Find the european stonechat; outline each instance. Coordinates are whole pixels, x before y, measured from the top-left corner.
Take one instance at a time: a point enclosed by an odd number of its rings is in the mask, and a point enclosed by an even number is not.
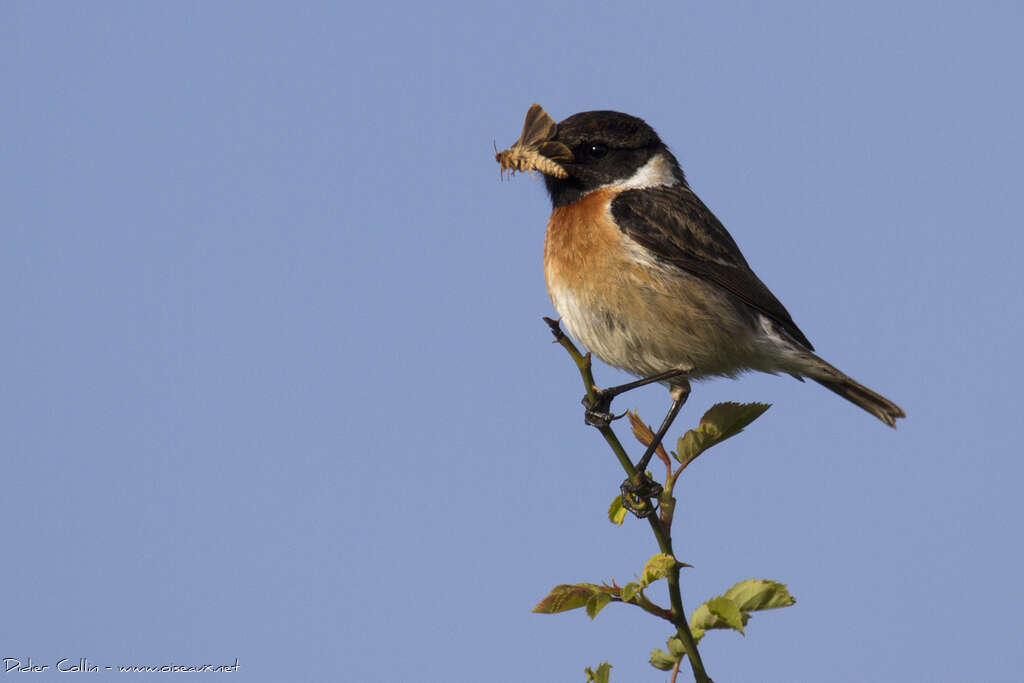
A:
[[[732,236],[690,188],[679,163],[653,129],[639,118],[614,111],[584,111],[557,123],[536,103],[528,111],[522,135],[512,147],[496,155],[503,171],[541,171],[553,206],[545,237],[544,266],[548,292],[569,333],[604,362],[644,378],[655,378],[669,385],[674,401],[666,423],[670,423],[688,395],[691,380],[715,376],[734,377],[749,370],[808,377],[892,426],[906,414],[896,404],[857,382],[813,353],[813,346],[782,305],[748,265]]]

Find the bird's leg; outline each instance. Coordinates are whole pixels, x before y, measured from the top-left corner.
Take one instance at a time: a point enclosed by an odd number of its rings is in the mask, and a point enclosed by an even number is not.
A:
[[[619,395],[636,388],[675,377],[687,371],[681,369],[677,369],[654,375],[631,382],[605,389],[594,389],[595,399],[591,400],[588,395],[583,397],[582,402],[585,407],[585,423],[592,426],[601,427],[608,426],[613,420],[623,416],[615,416],[610,410],[612,400]]]
[[[653,513],[654,508],[646,502],[648,498],[658,498],[662,492],[662,486],[653,480],[646,472],[646,467],[689,396],[690,388],[688,383],[684,386],[673,386],[671,390],[673,402],[661,425],[643,455],[635,465],[636,473],[635,478],[627,478],[620,487],[622,494],[622,503],[624,507],[632,512],[638,517],[646,517]]]

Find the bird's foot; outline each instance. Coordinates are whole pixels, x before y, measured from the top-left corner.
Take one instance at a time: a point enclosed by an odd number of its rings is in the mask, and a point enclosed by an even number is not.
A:
[[[590,395],[585,395],[581,402],[585,408],[584,420],[586,424],[600,428],[608,427],[612,421],[622,418],[625,414],[616,415],[611,412],[611,403],[616,394],[609,393],[598,389],[594,389],[595,399],[591,400]]]
[[[663,487],[645,472],[641,472],[638,476],[642,480],[638,483],[630,479],[626,479],[620,487],[621,495],[622,506],[639,518],[645,518],[654,513],[655,509],[650,499],[659,499],[663,491]]]

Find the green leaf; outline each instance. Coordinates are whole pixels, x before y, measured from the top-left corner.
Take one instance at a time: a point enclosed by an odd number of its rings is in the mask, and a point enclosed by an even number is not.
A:
[[[629,582],[622,588],[621,595],[621,599],[626,602],[631,601],[635,596],[639,594],[641,587],[637,582]]]
[[[701,432],[698,428],[688,430],[683,436],[678,438],[676,446],[676,450],[673,455],[677,461],[684,465],[688,464],[704,451],[707,446],[705,445],[710,438],[708,434]]]
[[[660,553],[651,557],[645,565],[641,577],[641,585],[646,586],[655,581],[667,577],[676,564],[676,559],[672,556],[664,553]]]
[[[771,404],[757,403],[751,403],[743,404],[732,402],[717,403],[703,415],[699,424],[713,427],[720,434],[718,441],[727,439],[737,434],[761,415],[769,408]]]
[[[724,593],[724,597],[732,599],[743,612],[757,611],[778,608],[793,605],[795,600],[784,584],[770,580],[756,579],[749,579],[738,583]]]
[[[652,666],[658,669],[666,671],[672,669],[675,665],[675,659],[667,653],[657,648],[655,648],[650,655],[649,661]]]
[[[706,607],[703,605],[697,608],[691,616],[690,630],[695,644],[699,643],[706,633],[705,629],[695,624],[694,622],[703,618],[701,612],[702,608],[707,613]]]
[[[586,612],[591,619],[594,619],[597,615],[611,600],[611,596],[607,593],[603,592],[593,594],[586,604]]]
[[[609,507],[608,514],[609,520],[614,524],[621,526],[626,518],[627,512],[626,508],[622,504],[622,498],[621,494],[614,498]]]
[[[673,636],[668,639],[667,644],[670,655],[676,659],[682,658],[686,653],[685,647],[682,641],[677,636]]]
[[[674,455],[679,462],[686,465],[707,449],[739,433],[768,409],[771,404],[755,403],[741,404],[733,402],[717,403],[703,415],[697,428],[689,430],[677,440],[677,449]]]
[[[587,583],[574,584],[576,585],[562,584],[554,587],[546,597],[533,608],[533,613],[546,613],[551,614],[570,610],[585,606],[592,596],[602,592],[602,587]]]
[[[587,675],[587,683],[609,683],[610,673],[612,667],[608,662],[604,662],[600,665],[599,665],[596,672],[588,667],[584,668]]]
[[[743,630],[744,622],[742,613],[736,603],[730,598],[723,596],[719,596],[709,600],[705,603],[708,607],[709,611],[716,617],[724,621],[727,626],[745,635]]]
[[[695,641],[699,641],[708,630],[730,628],[743,632],[750,618],[750,612],[784,607],[794,604],[795,600],[784,584],[774,581],[758,579],[749,579],[733,585],[724,595],[713,598],[700,605],[691,615],[690,624]],[[733,608],[739,612],[739,621]]]
[[[691,630],[695,640],[702,638],[706,631],[716,629],[731,629],[735,627],[710,609],[709,603],[722,597],[722,595],[707,601],[698,607],[693,613],[690,620]],[[750,616],[747,612],[741,612],[741,623],[744,627],[749,620]]]

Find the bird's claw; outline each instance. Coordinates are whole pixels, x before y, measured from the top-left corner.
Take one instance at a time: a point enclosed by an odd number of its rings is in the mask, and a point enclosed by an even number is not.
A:
[[[637,483],[630,479],[626,479],[620,487],[621,495],[622,506],[639,518],[645,518],[651,515],[655,510],[649,499],[659,499],[663,491],[663,487],[645,472],[639,475],[641,481]]]
[[[588,408],[585,412],[584,420],[586,424],[596,427],[601,428],[610,426],[612,421],[620,419],[626,415],[626,413],[616,415],[610,412],[605,412],[595,411]]]
[[[625,412],[619,415],[612,413],[610,409],[612,400],[615,395],[609,395],[599,390],[595,390],[596,398],[592,401],[589,395],[585,395],[581,401],[585,408],[584,422],[588,425],[600,428],[608,427],[614,420],[620,419],[626,415]]]

